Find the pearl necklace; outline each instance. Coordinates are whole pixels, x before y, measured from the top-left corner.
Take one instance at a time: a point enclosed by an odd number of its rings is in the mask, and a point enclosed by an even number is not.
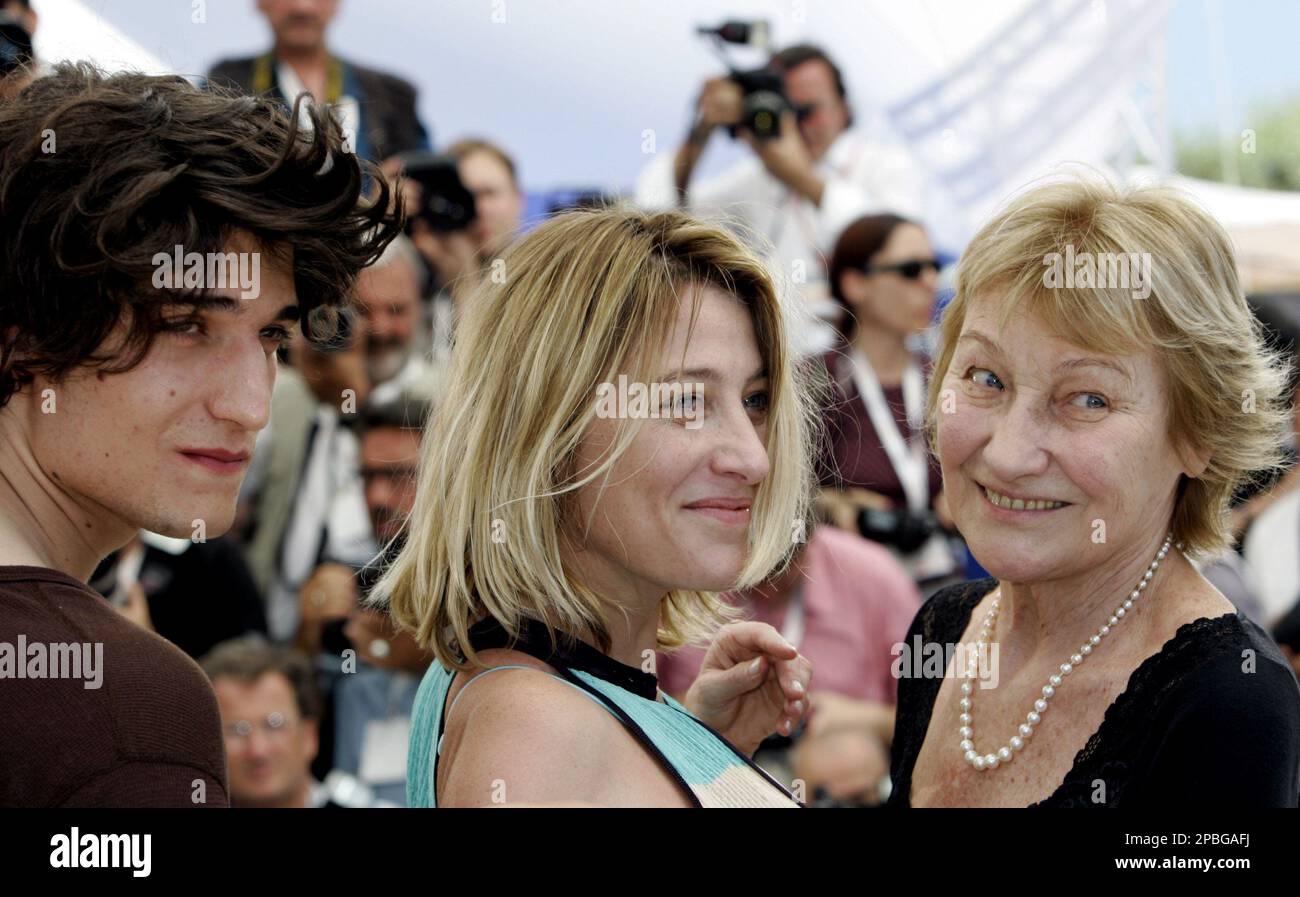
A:
[[[973,686],[971,681],[976,677],[976,664],[971,663],[960,686],[960,749],[965,760],[976,770],[996,769],[1000,764],[1009,763],[1016,753],[1022,750],[1048,708],[1048,703],[1067,676],[1086,659],[1102,640],[1128,613],[1150,583],[1160,563],[1166,556],[1173,539],[1171,532],[1137,586],[1100,629],[1071,656],[1068,662],[1061,664],[1058,673],[1051,676],[1016,734],[1003,746],[993,753],[982,755],[976,750],[973,740]],[[981,627],[976,650],[985,650],[995,626],[1000,607],[1000,586]],[[1180,551],[1183,547],[1181,542],[1175,545]]]

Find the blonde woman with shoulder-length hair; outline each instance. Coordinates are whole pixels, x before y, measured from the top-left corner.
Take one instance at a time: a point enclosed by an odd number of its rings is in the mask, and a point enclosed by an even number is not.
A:
[[[1300,688],[1276,645],[1202,576],[1192,561],[1230,544],[1227,502],[1247,476],[1279,464],[1289,420],[1284,401],[1286,364],[1268,349],[1242,293],[1230,243],[1222,228],[1187,196],[1166,187],[1118,188],[1098,178],[1078,177],[1038,185],[1017,196],[978,232],[958,263],[955,297],[942,318],[939,356],[929,396],[929,427],[953,518],[975,558],[993,577],[939,591],[919,611],[907,640],[959,647],[945,676],[901,680],[892,769],[894,806],[1296,806],[1300,790]]]
[[[812,496],[811,446],[815,392],[789,354],[791,314],[761,263],[732,234],[678,212],[650,214],[615,208],[571,212],[548,221],[513,245],[470,301],[458,335],[453,372],[424,440],[417,491],[404,546],[376,589],[396,619],[437,657],[422,683],[414,711],[407,791],[412,806],[556,803],[686,806],[794,806],[793,798],[748,759],[762,738],[776,730],[788,734],[805,711],[809,664],[768,625],[727,622],[720,591],[759,583],[787,562]],[[708,659],[682,705],[659,691],[653,671],[654,651],[712,637]]]

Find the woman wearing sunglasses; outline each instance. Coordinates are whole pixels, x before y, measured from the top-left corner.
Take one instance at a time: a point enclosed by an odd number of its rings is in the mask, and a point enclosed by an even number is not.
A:
[[[956,565],[939,526],[948,521],[943,510],[941,477],[920,436],[928,361],[916,355],[909,343],[930,325],[934,310],[939,263],[923,227],[892,213],[857,218],[839,237],[828,269],[832,294],[845,309],[840,328],[841,342],[825,359],[836,392],[827,416],[830,453],[822,473],[822,511],[837,525],[889,545],[919,583],[934,582],[951,573]]]

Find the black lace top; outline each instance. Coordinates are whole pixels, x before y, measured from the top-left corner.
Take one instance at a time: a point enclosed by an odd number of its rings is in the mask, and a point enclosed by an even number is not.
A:
[[[1300,685],[1275,644],[1261,628],[1238,613],[1184,623],[1161,649],[1134,669],[1126,688],[1109,707],[1100,726],[1075,757],[1074,763],[1057,790],[1033,807],[1238,805],[1296,807],[1300,797]],[[926,735],[941,678],[900,678],[891,765],[892,789],[889,806],[909,806],[913,768]],[[976,604],[997,585],[993,578],[942,588],[921,607],[907,635],[907,645],[919,634],[924,643],[954,644],[960,641]],[[1094,800],[1096,779],[1105,783],[1104,800]]]

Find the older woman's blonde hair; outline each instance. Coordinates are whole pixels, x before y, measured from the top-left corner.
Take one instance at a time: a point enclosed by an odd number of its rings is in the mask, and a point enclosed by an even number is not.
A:
[[[392,615],[446,666],[461,668],[478,661],[466,634],[476,619],[488,614],[517,636],[523,616],[541,618],[553,633],[586,634],[608,650],[608,612],[618,609],[618,596],[598,596],[562,564],[560,547],[567,535],[581,539],[588,521],[577,521],[574,491],[609,474],[637,432],[639,421],[617,420],[613,445],[593,468],[576,470],[576,450],[597,409],[597,387],[626,373],[630,382],[651,383],[658,374],[682,299],[693,286],[712,285],[741,300],[749,309],[770,385],[766,444],[771,471],[758,490],[751,513],[748,554],[737,587],[754,586],[789,561],[798,521],[807,520],[813,488],[810,445],[815,430],[817,393],[810,370],[795,364],[789,352],[792,311],[759,259],[729,232],[676,211],[650,214],[618,207],[565,213],[543,224],[509,248],[466,304],[466,316],[459,325],[450,381],[424,434],[416,497],[402,549],[376,587],[376,601],[388,601]],[[725,605],[715,593],[680,589],[669,591],[662,606],[658,646],[666,648],[705,638],[728,617]],[[692,291],[691,331],[698,315],[698,291]]]
[[[934,448],[944,380],[970,303],[976,296],[991,297],[998,303],[1001,327],[1017,312],[1038,314],[1056,335],[1087,350],[1108,355],[1137,354],[1154,348],[1167,379],[1169,401],[1168,436],[1177,445],[1181,440],[1209,458],[1208,466],[1197,478],[1181,477],[1177,492],[1171,531],[1190,553],[1214,554],[1233,543],[1226,513],[1235,490],[1255,472],[1278,467],[1290,416],[1285,404],[1287,365],[1265,347],[1262,328],[1243,297],[1229,238],[1214,219],[1178,189],[1154,186],[1121,189],[1096,176],[1041,184],[1015,197],[978,232],[958,263],[954,297],[940,324],[940,351],[928,395],[927,417],[931,444]],[[1070,245],[1076,258],[1087,252],[1095,260],[1110,254],[1149,253],[1150,294],[1113,276],[1105,286],[1049,284],[1044,277],[1050,261],[1064,255]]]

